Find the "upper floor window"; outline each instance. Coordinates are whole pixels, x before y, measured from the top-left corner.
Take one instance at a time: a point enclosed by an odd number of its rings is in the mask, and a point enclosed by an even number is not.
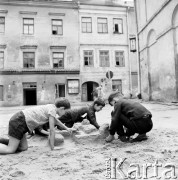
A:
[[[100,66],[103,67],[109,67],[109,51],[100,51]]]
[[[123,21],[124,20],[115,18],[113,19],[114,23],[114,33],[123,34]]]
[[[56,68],[63,68],[64,66],[64,53],[62,52],[53,52],[53,67]]]
[[[91,50],[85,50],[84,53],[84,66],[93,66],[94,62],[93,64],[93,51]]]
[[[98,33],[108,33],[108,27],[107,18],[98,18]]]
[[[0,33],[4,33],[5,31],[5,17],[0,17]]]
[[[4,68],[4,52],[2,51],[0,51],[0,69]]]
[[[116,50],[115,55],[116,66],[120,66],[121,67],[125,66],[125,60],[124,55],[124,51],[117,51]]]
[[[35,53],[33,52],[23,52],[23,60],[24,68],[35,68]]]
[[[55,35],[63,35],[63,21],[59,19],[53,19],[52,22],[52,34]]]
[[[92,31],[92,21],[91,17],[82,17],[82,32],[85,33],[91,33]]]
[[[29,35],[33,35],[34,33],[34,19],[32,18],[23,18],[23,34]]]

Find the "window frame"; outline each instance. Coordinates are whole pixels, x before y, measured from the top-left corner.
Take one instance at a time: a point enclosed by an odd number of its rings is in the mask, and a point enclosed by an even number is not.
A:
[[[24,51],[23,54],[23,68],[30,69],[35,69],[35,52],[33,51]],[[32,54],[33,52],[34,56],[34,67],[26,67],[24,66],[25,64],[25,60],[24,62],[25,58],[24,60],[24,54],[28,54],[26,53],[31,53]]]
[[[83,50],[83,54],[84,66],[87,67],[93,67],[94,65],[94,55],[93,50]],[[89,63],[90,59],[88,59],[88,65],[85,65],[85,57],[89,58],[92,57],[92,63],[90,66]],[[89,52],[87,53],[92,52],[92,55],[87,54],[89,55],[87,56],[85,56],[85,52]]]
[[[113,28],[114,26],[113,31],[113,33],[116,34],[123,34],[124,32],[123,31],[123,19],[121,18],[113,18]],[[118,23],[118,27],[118,31],[116,33],[115,28],[115,24],[117,24],[117,23],[114,22],[114,20],[117,20],[122,21],[122,23]],[[120,33],[120,29],[119,24],[121,24],[121,31]]]
[[[2,59],[2,68],[1,66],[0,69],[3,69],[4,67],[4,62],[5,58],[4,60],[5,54],[4,56],[4,51],[1,51],[0,49],[0,53],[3,53],[3,57],[1,58],[1,57],[0,55],[0,63],[1,61],[1,60]]]
[[[23,18],[23,33],[25,35],[34,35],[34,18]],[[27,20],[33,20],[33,24],[25,24],[24,21]],[[33,33],[29,33],[29,27],[33,27]],[[27,26],[28,26],[28,33],[25,33],[25,28],[24,27]]]
[[[122,79],[112,79],[112,89],[113,91],[117,91],[116,90],[120,91],[118,88],[114,89],[113,86],[118,86],[114,84],[113,83],[113,82],[117,82],[117,81],[121,83],[117,85],[119,86],[120,84],[121,88],[121,92],[120,92],[122,95]]]
[[[109,50],[101,50],[99,51],[99,61],[100,61],[100,67],[110,67],[110,55],[109,55]],[[101,52],[108,52],[108,65],[103,66],[101,62],[101,58],[103,57],[101,56]],[[106,62],[104,63],[107,64]],[[106,58],[106,57],[105,57]],[[106,61],[106,60],[105,60]]]
[[[92,17],[81,17],[81,21],[81,25],[82,33],[92,33]],[[91,20],[91,22],[84,22],[82,21],[83,19],[87,19],[87,18]],[[83,31],[83,24],[86,24],[86,31]],[[91,24],[91,28],[88,32],[88,30],[87,26],[88,28],[87,24]]]
[[[63,23],[63,19],[51,19],[51,31],[52,35],[57,36],[62,36],[63,34]],[[61,25],[53,25],[54,20],[55,21],[61,21]],[[53,27],[57,27],[57,34],[53,34]],[[61,31],[62,33],[60,34],[59,35],[58,28],[61,27]]]
[[[4,19],[4,23],[0,23],[0,25],[4,26],[3,27],[3,32],[0,32],[0,34],[4,34],[5,32],[5,17],[4,16],[0,16],[0,18],[3,18]]]
[[[67,88],[68,94],[79,94],[79,87],[80,89],[79,79],[68,79],[67,82]],[[73,89],[77,89],[77,92],[70,92],[71,88],[70,90],[69,83],[71,81],[77,81],[78,83],[78,87],[76,88]]]
[[[115,53],[115,66],[118,67],[125,67],[125,55],[124,51],[120,50],[116,50]],[[116,58],[119,56],[116,56],[116,53],[123,53],[123,57],[121,58],[123,58],[122,63],[122,65],[117,65],[117,61],[118,62]],[[119,62],[120,64],[120,61]]]
[[[108,23],[108,19],[107,18],[99,17],[98,16],[97,21],[97,30],[99,34],[108,34]],[[99,20],[100,19],[106,19],[106,23],[101,23],[98,22]],[[106,28],[107,31],[105,32],[104,33],[103,28],[104,30],[103,25],[106,24],[107,30]],[[99,25],[101,24],[102,26],[102,32],[99,32]]]
[[[0,85],[0,89],[2,87],[2,97],[1,95],[0,93],[0,101],[4,101],[4,86],[2,85]],[[1,100],[1,96],[2,98]]]
[[[54,51],[52,53],[52,59],[53,67],[54,69],[61,68],[59,69],[64,69],[64,52]],[[60,60],[60,58],[54,58],[54,54],[63,54],[62,65],[63,66],[59,66],[59,62],[61,61],[58,61],[58,67],[54,67],[54,59],[56,59]]]

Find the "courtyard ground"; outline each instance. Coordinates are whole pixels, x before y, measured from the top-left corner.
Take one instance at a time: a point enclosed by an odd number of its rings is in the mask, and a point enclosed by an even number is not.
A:
[[[78,142],[74,141],[73,137],[68,137],[62,145],[57,147],[52,152],[46,145],[48,140],[38,139],[38,141],[33,138],[29,140],[29,148],[27,151],[16,154],[8,155],[0,155],[0,179],[3,180],[105,180],[107,175],[106,168],[109,176],[112,171],[112,178],[119,179],[124,179],[127,173],[133,169],[140,169],[140,179],[155,179],[159,176],[163,179],[170,176],[173,179],[176,175],[178,178],[178,106],[175,104],[162,104],[150,102],[142,102],[142,104],[152,112],[154,126],[152,131],[148,133],[149,137],[147,141],[136,143],[125,143],[121,142],[117,139],[111,143],[107,143],[102,139],[93,141],[89,138]],[[17,111],[27,107],[0,107],[0,136],[7,136],[7,132],[8,122],[11,116]],[[110,123],[110,115],[112,108],[108,104],[101,112],[97,113],[98,124]],[[121,168],[114,168],[110,171],[106,163],[108,162],[109,158],[117,158],[116,164],[123,161]],[[163,167],[157,167],[157,173],[155,170],[156,163]],[[137,176],[136,170],[132,175]],[[81,105],[75,105],[74,108],[76,108]],[[139,177],[133,177],[133,179],[139,179]],[[149,169],[144,167],[150,165]],[[114,162],[110,163],[113,165]]]

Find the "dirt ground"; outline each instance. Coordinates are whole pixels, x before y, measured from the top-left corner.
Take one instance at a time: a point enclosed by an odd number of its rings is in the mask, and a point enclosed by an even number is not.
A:
[[[0,179],[3,180],[103,180],[107,178],[106,175],[106,160],[110,158],[117,158],[119,163],[122,158],[126,158],[123,163],[122,170],[125,175],[131,168],[131,164],[137,164],[140,168],[142,179],[144,174],[144,166],[149,163],[152,165],[157,162],[163,166],[158,168],[158,175],[164,180],[163,172],[170,168],[170,171],[166,177],[171,176],[178,176],[178,106],[174,105],[165,105],[153,103],[144,103],[142,104],[152,112],[154,126],[152,131],[148,133],[149,138],[145,141],[137,143],[124,143],[116,139],[111,143],[107,143],[102,139],[94,140],[91,138],[86,138],[76,142],[73,137],[66,137],[64,143],[57,147],[52,152],[47,145],[47,140],[39,137],[37,138],[34,137],[29,140],[29,148],[27,151],[16,154],[8,155],[0,155]],[[25,107],[14,108],[0,108],[0,136],[6,136],[7,132],[8,122],[12,114]],[[101,112],[97,113],[98,124],[110,123],[110,115],[112,108],[108,104]],[[154,176],[154,169],[151,167],[147,169],[147,177],[144,179],[157,179]],[[113,178],[118,179],[124,179],[118,169]]]

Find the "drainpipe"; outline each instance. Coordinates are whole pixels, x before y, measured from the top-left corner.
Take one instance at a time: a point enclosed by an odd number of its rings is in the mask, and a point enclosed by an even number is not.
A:
[[[136,0],[134,0],[134,7],[135,11],[136,25],[136,32],[137,30],[136,37],[136,43],[137,49],[136,54],[137,52],[137,57],[138,71],[138,94],[140,95],[139,99],[141,99],[141,75],[140,60],[139,47],[139,43],[138,28],[138,22],[137,13]]]
[[[128,15],[129,11],[129,7],[126,7],[126,17],[127,31],[127,35],[128,49],[128,54],[129,68],[129,84],[130,96],[132,93],[132,77],[131,73],[132,69],[131,68],[130,53],[129,36],[130,35],[129,28]]]

